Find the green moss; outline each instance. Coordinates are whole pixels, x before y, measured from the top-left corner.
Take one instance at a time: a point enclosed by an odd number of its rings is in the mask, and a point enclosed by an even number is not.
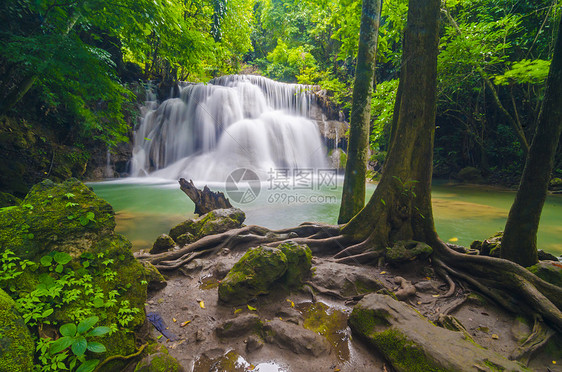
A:
[[[18,198],[13,195],[4,192],[0,192],[0,208],[19,205],[21,203],[21,199]]]
[[[310,248],[305,245],[299,245],[291,241],[278,245],[277,248],[279,249],[284,253],[287,258],[287,263],[288,265],[287,270],[282,279],[284,283],[293,288],[300,286],[305,278],[305,277],[309,275],[311,267],[312,254]]]
[[[280,249],[260,246],[255,248],[249,249],[233,267],[219,285],[219,297],[222,301],[236,305],[245,303],[258,295],[268,293],[272,285],[277,279],[281,278],[288,268],[287,257]]]
[[[9,297],[7,293],[0,289],[0,371],[26,372],[33,370],[33,356],[35,347],[31,335],[22,318],[17,312],[15,308],[15,302]]]
[[[540,278],[552,284],[562,287],[562,265],[559,263],[554,263],[546,261],[542,261],[528,268],[529,272],[530,271]]]
[[[418,349],[415,344],[407,340],[405,336],[396,329],[390,328],[384,331],[373,333],[369,335],[369,341],[377,347],[388,359],[396,370],[414,372],[447,372],[446,369],[441,368],[427,358],[423,350]]]
[[[311,330],[325,337],[335,349],[336,355],[340,361],[345,362],[349,360],[350,354],[345,330],[347,327],[347,316],[342,311],[332,308],[321,302],[317,302],[298,308],[303,312],[304,320],[303,326],[307,329]]]
[[[183,370],[179,364],[176,359],[171,356],[166,352],[158,352],[150,355],[138,363],[134,371],[137,372],[175,372]]]
[[[245,220],[245,214],[241,210],[234,208],[227,209],[215,210],[200,217],[201,218],[187,220],[172,228],[169,233],[169,236],[179,243],[178,239],[185,234],[191,234],[193,237],[188,236],[189,240],[194,240],[199,239],[205,236],[225,232],[232,229],[239,228]]]

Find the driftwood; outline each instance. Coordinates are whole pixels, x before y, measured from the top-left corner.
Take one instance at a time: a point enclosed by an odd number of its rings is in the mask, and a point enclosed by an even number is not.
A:
[[[195,204],[195,213],[201,215],[205,214],[213,210],[220,209],[224,209],[233,208],[228,198],[226,198],[222,192],[213,192],[206,186],[204,186],[203,190],[196,188],[192,180],[188,181],[181,177],[179,181],[180,188]]]

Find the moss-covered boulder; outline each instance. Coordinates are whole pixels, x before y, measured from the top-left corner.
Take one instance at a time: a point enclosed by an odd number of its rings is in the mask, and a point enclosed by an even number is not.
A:
[[[433,251],[431,247],[425,243],[411,240],[409,241],[398,241],[391,247],[387,248],[385,255],[387,262],[392,263],[397,263],[410,261],[419,258],[423,259],[429,257]]]
[[[190,219],[183,222],[174,227],[170,230],[169,234],[177,243],[177,239],[182,235],[188,233],[193,235],[196,240],[208,235],[217,234],[241,227],[245,219],[245,216],[244,212],[236,208],[230,208],[228,209],[222,209],[214,210],[196,219]]]
[[[285,255],[287,259],[287,269],[282,279],[283,283],[291,287],[299,287],[307,276],[310,274],[312,255],[312,253],[309,247],[305,245],[299,245],[294,242],[290,241],[279,245],[277,248],[281,250]]]
[[[540,262],[528,268],[528,270],[535,274],[540,278],[552,284],[562,287],[562,263],[558,261],[540,261]]]
[[[482,255],[496,257],[500,257],[501,253],[501,242],[503,235],[503,231],[499,231],[492,236],[482,242],[480,241],[473,241],[470,247],[479,251],[479,254]]]
[[[219,285],[218,291],[220,300],[234,305],[246,303],[251,299],[261,294],[268,294],[273,284],[284,275],[287,270],[288,265],[286,256],[280,249],[261,246],[249,249],[233,267]]]
[[[153,244],[153,246],[150,251],[149,253],[154,254],[165,252],[171,249],[175,246],[175,242],[174,241],[169,235],[165,234],[161,234],[156,240]]]
[[[135,367],[134,372],[184,372],[183,368],[174,357],[170,356],[167,348],[160,344],[153,344],[148,347],[147,350],[148,355],[141,360]]]
[[[106,356],[118,354],[128,355],[136,351],[134,332],[141,327],[145,319],[144,306],[150,274],[132,255],[130,241],[114,232],[115,222],[113,208],[77,179],[71,179],[58,185],[48,180],[34,186],[19,206],[0,209],[0,253],[10,250],[19,258],[32,261],[36,265],[27,266],[21,275],[6,284],[11,296],[27,306],[27,312],[33,312],[28,324],[45,324],[56,332],[60,325],[71,322],[76,323],[89,316],[96,315],[100,318],[100,325],[114,326],[117,331],[101,340],[107,349]],[[36,304],[25,300],[36,297],[40,299]]]
[[[0,208],[18,205],[21,203],[21,199],[18,198],[11,194],[3,192],[0,192]]]
[[[30,333],[22,318],[15,309],[15,303],[6,292],[0,289],[0,371],[21,372],[31,371],[33,367],[34,343]]]
[[[437,372],[478,371],[529,371],[519,363],[509,360],[468,340],[462,332],[457,332],[435,326],[412,307],[389,296],[380,294],[368,294],[354,308],[348,322],[353,332],[373,346],[389,361],[396,372],[418,372],[433,371]]]

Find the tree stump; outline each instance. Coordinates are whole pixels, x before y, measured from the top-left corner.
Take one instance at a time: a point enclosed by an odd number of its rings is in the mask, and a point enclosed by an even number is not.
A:
[[[212,192],[205,184],[203,190],[196,188],[192,180],[188,181],[181,177],[179,181],[180,188],[195,204],[195,213],[199,215],[205,214],[213,210],[220,209],[224,209],[233,208],[228,198],[226,198],[222,192]]]

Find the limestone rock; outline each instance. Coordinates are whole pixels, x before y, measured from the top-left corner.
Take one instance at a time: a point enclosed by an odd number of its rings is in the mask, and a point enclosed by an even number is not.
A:
[[[410,372],[415,365],[417,371],[527,371],[525,367],[518,363],[507,359],[491,351],[482,348],[466,339],[462,333],[453,331],[435,326],[413,308],[388,296],[379,294],[368,294],[354,308],[349,320],[349,324],[353,332],[368,342],[382,353],[396,371],[401,372]]]
[[[372,269],[358,266],[353,266],[332,262],[328,262],[316,267],[312,281],[316,286],[337,292],[343,297],[351,297],[376,291],[385,287],[377,278],[372,275]]]
[[[300,355],[311,355],[316,357],[330,353],[331,346],[325,338],[314,332],[297,325],[276,319],[266,323],[263,328],[266,342],[291,351]]]
[[[220,209],[214,210],[196,219],[190,219],[183,222],[174,227],[170,230],[169,235],[176,241],[182,235],[188,233],[192,234],[196,240],[208,235],[217,234],[241,227],[245,219],[245,215],[244,212],[236,208],[230,208],[228,209]]]
[[[245,334],[252,331],[257,331],[261,324],[260,320],[258,316],[254,314],[244,314],[232,319],[230,319],[224,322],[217,327],[216,332],[219,337],[223,337],[227,338],[232,337],[237,337]]]
[[[291,241],[278,245],[276,248],[281,250],[285,255],[287,259],[287,269],[282,279],[284,283],[291,287],[296,287],[300,286],[306,276],[309,275],[311,267],[312,255],[310,248],[305,245],[299,245]]]
[[[280,249],[262,246],[249,249],[233,267],[219,286],[219,296],[220,300],[234,305],[246,303],[251,299],[261,294],[265,294],[269,293],[272,284],[282,277],[285,273],[288,267],[286,255]]]
[[[164,288],[167,284],[166,280],[156,267],[150,263],[146,261],[141,261],[141,262],[145,269],[146,276],[146,280],[148,283],[148,291],[156,291]]]
[[[193,234],[188,232],[177,237],[176,241],[177,243],[180,247],[184,246],[193,242],[197,239]]]
[[[154,254],[165,252],[171,249],[175,246],[175,242],[174,241],[169,235],[165,234],[161,234],[156,240],[154,243],[152,248],[149,253]]]
[[[17,312],[15,308],[15,302],[9,297],[7,293],[0,289],[0,371],[21,372],[25,372],[33,370],[33,362],[35,346],[29,330],[25,324],[23,319]]]

